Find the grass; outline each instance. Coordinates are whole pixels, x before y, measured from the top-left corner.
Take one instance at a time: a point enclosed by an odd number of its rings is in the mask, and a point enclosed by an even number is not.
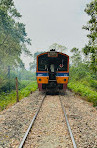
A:
[[[88,101],[93,103],[93,106],[97,106],[97,77],[96,73],[95,73],[90,69],[88,64],[83,63],[79,63],[81,64],[77,66],[71,66],[70,69],[70,75],[69,79],[68,88],[74,92],[81,95],[82,96]]]
[[[73,81],[71,80],[68,84],[68,88],[76,93],[80,94],[81,96],[86,97],[86,98],[89,102],[93,102],[93,106],[97,106],[97,92],[90,87],[92,86],[90,86],[86,83],[83,82],[83,83],[79,81]]]
[[[22,81],[20,85],[19,83],[19,100],[20,100],[25,97],[30,96],[28,95],[32,92],[30,91],[35,91],[37,88],[37,82],[35,81]],[[16,91],[14,90],[9,93],[5,93],[3,92],[0,96],[0,110],[3,110],[8,107],[14,104],[15,102],[16,104]]]

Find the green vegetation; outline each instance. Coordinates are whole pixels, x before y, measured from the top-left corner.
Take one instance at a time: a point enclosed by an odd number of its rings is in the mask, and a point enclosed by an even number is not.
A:
[[[29,45],[31,45],[31,41],[26,32],[25,25],[19,21],[21,17],[21,15],[16,8],[13,0],[0,0],[0,110],[2,110],[7,107],[16,102],[16,97],[15,86],[16,88],[15,78],[18,77],[19,98],[20,99],[29,95],[31,91],[32,91],[36,90],[37,86],[36,82],[32,82],[35,81],[36,81],[35,74],[34,72],[28,71],[25,68],[25,66],[22,60],[21,59],[21,55],[22,53],[28,56],[32,56],[32,55],[29,50],[29,49],[25,48]]]
[[[77,67],[73,67],[75,66],[70,67],[70,77],[68,85],[68,88],[78,94],[79,94],[84,97],[90,102],[93,102],[93,105],[96,106],[97,106],[97,81],[96,75],[94,75],[91,71],[91,74],[89,68],[87,64],[79,63],[81,64]]]
[[[73,48],[71,51],[73,54],[71,58],[72,64],[71,62],[70,71],[70,77],[68,85],[68,88],[81,95],[82,96],[84,96],[88,101],[93,102],[93,105],[96,106],[97,106],[97,14],[97,0],[94,0],[87,4],[85,11],[90,17],[90,19],[85,27],[84,25],[83,28],[84,29],[90,32],[89,33],[87,36],[89,40],[88,45],[84,45],[86,46],[82,49],[82,53],[78,48]],[[83,59],[82,57],[81,55],[83,55]]]
[[[76,81],[72,82],[74,81],[70,82],[69,81],[68,88],[72,90],[76,93],[82,95],[80,96],[86,97],[87,101],[92,102],[93,102],[93,106],[97,106],[97,92],[92,90],[91,87],[86,86],[88,85],[85,85],[82,83],[78,81],[74,82]]]
[[[20,71],[25,70],[24,64],[21,59],[21,54],[24,53],[29,56],[32,56],[30,52],[26,47],[26,45],[31,45],[30,39],[28,37],[25,29],[25,25],[17,20],[21,18],[21,15],[17,10],[15,7],[14,2],[13,0],[0,0],[0,92],[4,91],[8,91],[8,89],[12,89],[14,81],[11,76],[12,72],[12,70],[15,76],[15,71]]]
[[[24,66],[22,61],[20,57],[22,52],[26,53],[27,55],[31,55],[30,51],[26,48],[26,45],[29,44],[29,45],[31,44],[30,40],[27,36],[26,29],[25,31],[25,26],[24,24],[19,22],[18,19],[21,18],[21,14],[19,13],[15,7],[14,2],[13,0],[0,0],[0,68],[2,68],[4,69],[9,66],[18,66],[22,67]]]
[[[24,69],[20,70],[16,70],[12,71],[14,70],[10,71],[10,78],[7,77],[7,74],[3,75],[5,74],[2,74],[2,80],[0,84],[0,93],[5,92],[10,92],[11,90],[15,90],[16,89],[15,86],[16,85],[15,82],[15,78],[18,77],[19,83],[19,88],[21,88],[21,83],[24,83],[24,80],[36,81],[36,76],[34,75],[36,75],[34,71],[33,73]],[[27,84],[27,81],[26,82]]]
[[[25,47],[29,47],[26,45],[31,45],[31,40],[28,38],[24,24],[18,21],[21,17],[21,15],[15,7],[14,2],[13,0],[0,0],[0,110],[2,110],[7,107],[16,102],[15,82],[15,78],[18,77],[19,85],[19,99],[21,99],[29,95],[31,91],[32,91],[36,90],[37,86],[36,80],[35,73],[30,71],[27,71],[23,62],[21,59],[21,55],[22,53],[27,55],[28,56],[32,56],[31,52]],[[79,49],[75,47],[76,48],[71,49],[72,54],[70,68],[70,77],[68,85],[68,88],[83,96],[89,101],[93,102],[93,106],[97,106],[97,0],[92,0],[86,7],[85,12],[91,17],[86,26],[83,26],[83,30],[84,29],[90,32],[87,36],[89,40],[88,44],[81,50],[83,51],[79,51]],[[52,49],[52,48],[63,52],[67,49],[66,48],[65,46],[54,43],[48,48]],[[40,51],[38,52],[36,51],[33,56],[34,59],[32,63],[29,64],[31,70],[35,71],[36,67],[36,56],[42,52]]]
[[[37,85],[36,81],[22,81],[21,83],[19,82],[21,85],[19,87],[19,100],[21,100],[23,98],[28,96],[31,92],[31,91],[35,91],[37,89]],[[12,91],[9,93],[4,93],[3,91],[1,95],[0,93],[0,110],[6,109],[5,108],[10,106],[15,103],[16,103],[16,91],[14,91],[16,90]]]
[[[25,97],[27,97],[30,93],[31,91],[35,91],[37,88],[36,78],[35,76],[36,74],[31,72],[24,69],[25,70],[21,70],[17,71],[19,70],[11,71],[10,74],[10,79],[7,79],[4,75],[3,78],[3,82],[0,87],[0,110],[2,110],[9,106],[10,106],[15,103],[16,103],[16,85],[15,78],[18,77],[18,84],[19,96],[19,100],[20,100]],[[10,90],[9,88],[10,86]]]
[[[83,28],[84,29],[90,32],[89,33],[87,36],[89,40],[88,45],[87,45],[83,48],[83,52],[90,57],[90,67],[96,74],[97,76],[97,0],[93,0],[88,4],[87,5],[85,11],[88,15],[89,15],[90,19],[85,27],[84,25]]]

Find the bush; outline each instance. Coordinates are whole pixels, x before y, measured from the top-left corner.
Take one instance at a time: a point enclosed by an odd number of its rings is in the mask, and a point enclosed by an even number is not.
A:
[[[10,93],[6,93],[2,92],[2,94],[0,96],[0,110],[2,110],[6,108],[6,107],[11,105],[15,103],[16,103],[16,91],[11,91]],[[30,81],[29,83],[27,82],[28,83],[25,88],[21,88],[19,91],[19,100],[20,100],[25,97],[27,97],[30,93],[31,91],[35,91],[37,88],[37,82],[35,81],[36,82]],[[22,83],[25,84],[23,83],[27,83],[23,81]]]
[[[76,82],[73,81],[68,83],[68,88],[79,94],[84,97],[86,97],[88,101],[93,102],[93,105],[96,106],[97,106],[97,92],[90,89],[92,88],[89,87],[84,85],[79,82],[76,81]]]
[[[23,83],[22,83],[25,79],[26,81],[25,82],[26,84],[27,80],[32,81],[36,81],[36,74],[34,71],[33,73],[30,71],[28,71],[24,69],[25,70],[11,70],[10,73],[10,78],[8,78],[8,71],[0,71],[0,94],[2,92],[6,92],[10,91],[15,90],[16,85],[15,82],[15,78],[18,77],[18,79],[20,86],[19,84],[19,89],[22,88],[24,88],[26,85]]]
[[[95,74],[90,71],[87,65],[82,63],[82,64],[79,65],[79,67],[73,67],[73,65],[70,69],[70,77],[68,85],[68,88],[81,95],[87,98],[88,101],[93,102],[93,105],[96,106],[97,106],[97,91],[96,93],[97,87],[97,78]]]

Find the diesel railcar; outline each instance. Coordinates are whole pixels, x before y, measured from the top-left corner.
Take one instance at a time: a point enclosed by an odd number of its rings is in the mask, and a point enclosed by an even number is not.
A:
[[[66,90],[69,77],[69,56],[65,54],[60,52],[56,52],[55,50],[51,50],[48,52],[46,52],[38,55],[37,58],[37,65],[36,74],[38,86],[39,90],[42,91],[59,92],[61,91],[65,92],[65,90]]]

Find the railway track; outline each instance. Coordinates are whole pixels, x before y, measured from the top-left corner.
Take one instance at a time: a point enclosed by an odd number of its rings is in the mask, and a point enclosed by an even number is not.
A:
[[[66,122],[70,136],[72,141],[73,145],[74,148],[77,148],[74,137],[72,133],[72,131],[68,121],[65,109],[62,103],[61,97],[59,97],[60,99],[61,104],[63,112],[64,112],[64,117],[65,115]]]
[[[35,121],[36,122],[37,124],[36,117],[38,118],[37,116],[40,111],[41,110],[41,115],[39,114],[40,116],[45,114],[43,118],[44,122],[46,122],[46,126],[44,125],[39,128],[42,129],[43,127],[48,128],[49,132],[47,133],[48,132],[44,129],[42,130],[46,133],[43,139],[46,140],[48,145],[51,144],[52,143],[52,140],[51,140],[51,143],[49,143],[48,144],[48,139],[45,139],[45,137],[49,135],[51,136],[51,139],[52,139],[52,137],[56,140],[55,141],[56,144],[58,139],[56,139],[55,138],[55,134],[57,138],[58,137],[61,137],[61,139],[64,144],[63,143],[62,147],[69,147],[73,148],[71,147],[77,148],[72,132],[68,121],[65,109],[62,103],[62,97],[64,96],[49,96],[49,97],[45,95],[43,98],[39,107],[30,124],[21,142],[19,146],[19,148],[28,147],[30,141],[32,144],[33,142],[33,137],[31,133],[30,135],[30,131],[32,134],[33,130],[32,128]],[[40,123],[38,123],[36,128],[40,126],[39,125],[43,122],[41,118],[43,117],[40,117],[39,116],[38,122]],[[62,111],[62,109],[65,117],[65,127],[63,124],[64,118],[62,113],[61,112]],[[54,122],[57,120],[58,123],[60,120],[60,124],[59,122],[57,126],[55,122],[54,125],[52,122]],[[45,108],[44,106],[42,110],[41,107],[42,109],[43,104],[44,101],[46,105],[46,107]],[[38,134],[38,132],[42,133],[39,131],[38,130],[33,132]],[[50,131],[53,134],[51,135],[50,135]],[[37,141],[41,140],[36,138],[34,138],[38,140]],[[48,102],[52,103],[50,104],[48,104]],[[47,105],[51,106],[49,108]],[[55,110],[55,115],[53,114],[54,112]],[[38,135],[39,138],[42,137]],[[56,112],[59,110],[59,113]],[[58,134],[56,131],[58,130]],[[43,147],[47,147],[46,145]],[[57,127],[54,129],[52,128]],[[69,136],[66,135],[69,134]],[[63,137],[60,136],[64,135],[63,136]],[[28,139],[29,142],[27,142]],[[52,147],[52,146],[53,145],[49,146]],[[47,120],[46,118],[47,115]],[[63,127],[62,129],[60,128]],[[69,143],[67,142],[70,141]],[[31,143],[30,146],[31,148]],[[59,114],[61,113],[61,115]],[[67,128],[66,126],[67,124]],[[57,129],[59,128],[59,130]],[[65,128],[67,129],[64,129]],[[66,132],[63,132],[64,131]],[[60,148],[60,145],[59,146]]]

